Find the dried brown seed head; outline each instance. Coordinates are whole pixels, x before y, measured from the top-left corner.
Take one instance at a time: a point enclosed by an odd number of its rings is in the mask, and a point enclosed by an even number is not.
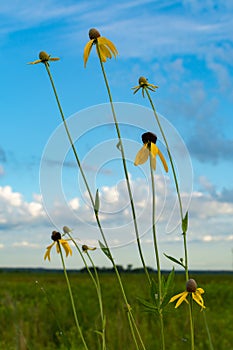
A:
[[[144,77],[140,77],[139,80],[139,85],[147,85],[148,83],[147,79]]]
[[[49,61],[50,55],[45,52],[46,51],[42,51],[39,53],[39,57],[42,62]]]
[[[153,133],[151,132],[147,132],[143,134],[142,135],[142,141],[144,144],[149,143],[147,142],[153,143],[155,144],[157,140],[157,136]]]
[[[89,37],[92,41],[94,38],[94,40],[101,36],[98,30],[94,28],[91,28],[89,31]]]
[[[53,231],[52,234],[51,238],[53,241],[57,241],[61,239],[61,234],[59,232],[55,231]]]
[[[189,279],[186,284],[186,288],[187,292],[196,292],[197,286],[197,284],[195,280],[193,279]]]

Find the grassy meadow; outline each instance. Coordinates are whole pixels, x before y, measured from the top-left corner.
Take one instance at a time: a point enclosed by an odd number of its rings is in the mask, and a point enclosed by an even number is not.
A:
[[[1,295],[0,308],[0,349],[8,350],[19,349],[47,350],[60,349],[83,349],[74,324],[72,311],[63,274],[58,272],[16,271],[1,271],[0,276],[0,291]],[[232,291],[233,287],[232,274],[211,274],[191,274],[205,290],[204,298],[207,309],[205,313],[212,339],[214,350],[233,349],[233,317],[232,313],[233,307]],[[106,327],[107,350],[136,349],[131,337],[127,317],[126,308],[124,307],[115,275],[110,273],[101,273],[100,278],[102,289],[107,326]],[[95,331],[100,330],[100,320],[98,303],[95,291],[87,273],[72,273],[69,276],[82,329],[89,349],[101,349],[99,336]],[[160,333],[156,315],[145,311],[144,307],[139,303],[137,298],[149,299],[147,282],[144,274],[129,273],[123,272],[121,276],[138,325],[147,349],[160,349]],[[180,350],[189,348],[189,326],[187,306],[184,302],[178,309],[174,309],[174,303],[167,305],[164,316],[166,340],[166,348],[170,350]],[[199,306],[193,304],[194,314],[195,338],[196,350],[208,349],[208,343],[203,315]],[[176,274],[174,287],[170,294],[182,292],[184,288],[184,274]]]

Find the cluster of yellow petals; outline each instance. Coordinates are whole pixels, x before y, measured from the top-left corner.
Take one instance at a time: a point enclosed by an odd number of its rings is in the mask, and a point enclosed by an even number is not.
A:
[[[62,239],[60,233],[53,231],[52,236],[51,238],[55,241],[45,249],[47,249],[45,254],[44,256],[44,260],[48,259],[49,261],[51,260],[50,256],[51,250],[54,245],[56,245],[56,247],[57,253],[61,253],[60,248],[62,246],[66,254],[66,258],[68,255],[72,255],[72,250],[68,242],[68,240],[64,239]],[[55,235],[59,235],[57,236],[61,238],[58,238],[54,239]]]
[[[27,63],[30,64],[32,64],[45,63],[43,64],[47,63],[47,65],[49,61],[57,61],[61,58],[55,57],[50,57],[52,56],[48,54],[44,51],[41,51],[39,54],[39,59],[36,60],[32,62]]]
[[[155,92],[155,90],[159,87],[153,84],[150,84],[146,78],[144,77],[140,77],[139,80],[139,85],[136,86],[132,88],[134,90],[134,94],[138,92],[141,88],[142,90],[142,94],[144,98],[144,90],[147,89],[151,90],[151,91]]]
[[[153,170],[156,170],[156,156],[159,155],[161,161],[166,172],[168,172],[168,166],[164,157],[162,153],[159,149],[156,144],[152,143],[147,143],[143,145],[143,146],[138,152],[135,158],[134,165],[136,166],[142,164],[143,164],[148,160],[150,152],[151,152],[152,158],[152,166]]]
[[[101,37],[99,33],[96,29],[90,29],[89,34],[91,40],[87,43],[84,49],[83,60],[84,58],[84,67],[86,67],[86,64],[90,54],[93,45],[97,45],[96,46],[97,53],[100,58],[102,62],[106,62],[107,58],[111,59],[113,54],[114,58],[115,57],[119,54],[114,44],[108,39],[104,37]]]
[[[201,288],[197,288],[197,286],[195,280],[191,279],[187,282],[186,286],[186,290],[183,292],[176,295],[171,298],[169,302],[173,302],[177,300],[175,307],[176,308],[178,308],[184,300],[187,304],[188,302],[187,297],[190,293],[191,295],[193,300],[200,306],[202,311],[205,308],[204,303],[204,299],[203,301],[202,295],[204,292],[205,291]],[[194,286],[193,290],[188,287],[190,284]]]

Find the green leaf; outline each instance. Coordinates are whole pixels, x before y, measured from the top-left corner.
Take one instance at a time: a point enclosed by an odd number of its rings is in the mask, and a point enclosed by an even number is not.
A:
[[[165,256],[172,261],[180,265],[184,268],[186,267],[182,264],[184,263],[182,263],[178,260],[175,258],[164,253]]]
[[[99,211],[100,200],[99,202],[99,192],[97,188],[95,199],[94,210],[97,215]]]
[[[182,229],[183,233],[186,233],[188,228],[188,211],[187,211],[184,218],[182,220]]]
[[[174,282],[175,272],[174,267],[171,272],[169,274],[165,282],[164,290],[163,294],[163,298],[161,308],[163,308],[167,305],[169,301],[173,290]]]
[[[105,255],[109,258],[112,263],[113,261],[113,260],[109,249],[103,245],[100,241],[98,241],[101,249]]]
[[[174,282],[175,272],[174,267],[171,272],[169,274],[165,284],[165,292],[167,293],[168,290],[171,289]]]
[[[157,313],[158,309],[156,305],[150,302],[145,299],[138,297],[137,296],[137,300],[138,300],[140,304],[144,306],[146,312],[148,312]]]

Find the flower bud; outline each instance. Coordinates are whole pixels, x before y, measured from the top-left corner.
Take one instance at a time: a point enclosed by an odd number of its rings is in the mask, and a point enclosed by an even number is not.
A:
[[[87,245],[82,245],[82,250],[83,252],[87,252],[89,248],[88,247]]]
[[[64,226],[63,229],[64,234],[65,233],[69,233],[73,231],[67,226]]]
[[[186,284],[186,288],[187,292],[196,292],[197,286],[197,284],[195,280],[193,279],[189,279]]]

